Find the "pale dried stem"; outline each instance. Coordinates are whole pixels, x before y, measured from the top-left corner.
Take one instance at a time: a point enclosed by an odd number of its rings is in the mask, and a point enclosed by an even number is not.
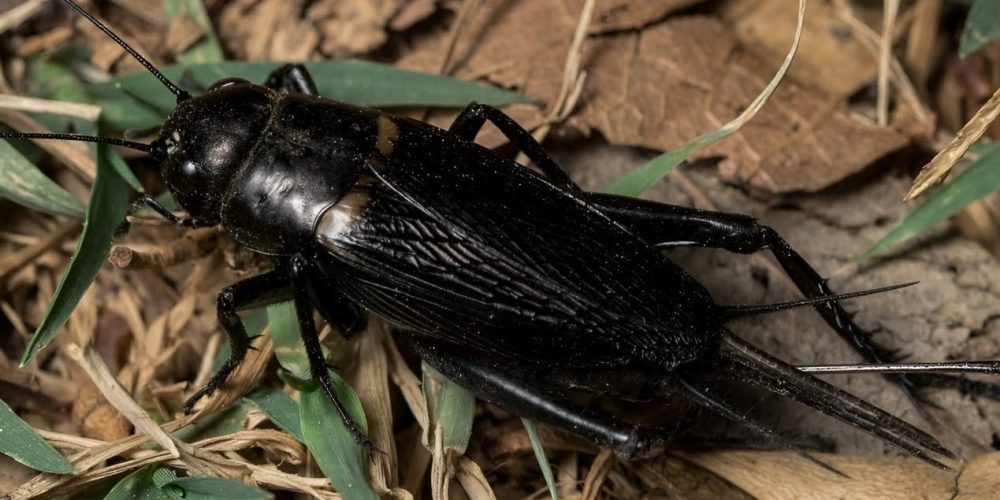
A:
[[[947,177],[957,163],[965,154],[972,145],[982,137],[989,125],[995,121],[1000,112],[1000,88],[991,97],[960,130],[952,141],[933,158],[928,164],[924,166],[903,201],[911,201],[942,181]]]
[[[369,462],[369,474],[376,492],[387,493],[399,485],[397,474],[397,451],[393,427],[393,414],[390,402],[391,398],[389,390],[389,364],[382,339],[388,332],[383,329],[381,322],[373,322],[357,341],[359,362],[355,370],[352,385],[357,393],[369,423],[368,434],[377,448],[385,453],[374,454]]]
[[[0,94],[0,109],[33,113],[47,113],[62,116],[78,118],[92,122],[96,122],[102,110],[99,106],[87,104],[27,97],[5,94]]]
[[[883,128],[888,125],[888,111],[890,95],[889,83],[892,57],[893,37],[899,6],[899,0],[884,0],[883,28],[879,46],[879,62],[877,108],[876,112],[878,125]]]
[[[111,373],[105,364],[93,349],[89,348],[83,349],[74,344],[68,344],[65,350],[66,354],[77,363],[84,370],[107,400],[118,412],[133,424],[135,428],[148,436],[169,453],[172,458],[180,458],[180,452],[174,439],[160,428],[158,424],[137,404]]]
[[[890,54],[891,80],[902,100],[914,114],[916,119],[922,123],[929,123],[932,119],[933,114],[922,102],[916,90],[899,61]],[[853,10],[845,0],[834,1],[838,17],[851,27],[853,33],[857,36],[857,40],[876,56],[880,56],[880,36],[854,14]]]
[[[69,487],[91,470],[113,457],[119,456],[149,441],[149,437],[144,434],[137,434],[117,441],[93,447],[76,454],[70,460],[77,472],[75,476],[65,475],[41,474],[24,483],[7,496],[11,499],[21,499],[38,498],[58,488]],[[185,417],[164,424],[162,428],[167,432],[172,432],[192,422],[192,417]],[[169,457],[166,452],[162,452],[167,460]]]
[[[613,452],[607,449],[602,449],[592,464],[584,481],[583,492],[579,500],[596,500],[598,496],[609,471],[614,463],[615,458]]]
[[[554,125],[560,123],[568,118],[575,108],[582,93],[587,74],[580,69],[584,42],[586,41],[588,28],[591,22],[596,4],[596,0],[587,0],[583,7],[569,48],[564,66],[564,72],[559,94],[548,115],[543,119],[542,123],[532,134],[536,141],[543,142]]]
[[[219,227],[193,229],[184,233],[183,237],[170,243],[145,250],[139,250],[123,245],[115,246],[112,250],[108,259],[116,268],[129,270],[170,267],[206,256],[217,249],[222,232]]]
[[[58,449],[73,451],[80,451],[107,444],[106,442],[94,439],[56,432],[40,429],[35,429],[36,433],[47,441],[54,447]]]
[[[475,12],[482,4],[484,0],[465,0],[450,31],[445,51],[438,69],[438,74],[447,75],[459,38],[466,27],[467,27]]]

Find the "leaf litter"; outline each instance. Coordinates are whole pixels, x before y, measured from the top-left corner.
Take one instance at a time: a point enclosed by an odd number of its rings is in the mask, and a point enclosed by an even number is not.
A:
[[[786,27],[794,1],[707,2],[678,0],[641,2],[599,1],[579,65],[589,73],[577,106],[562,126],[553,122],[553,142],[595,132],[614,144],[665,150],[722,124],[740,112],[766,83],[780,61],[784,31],[769,28],[762,13],[784,13],[773,26]],[[75,338],[108,338],[102,357],[139,405],[156,417],[168,432],[230,403],[263,380],[276,383],[267,366],[274,350],[266,338],[231,382],[194,417],[172,419],[186,392],[176,383],[210,371],[211,363],[201,357],[207,338],[219,339],[214,320],[214,296],[222,285],[257,269],[246,255],[222,241],[224,256],[169,246],[181,233],[169,228],[140,226],[123,247],[152,259],[144,270],[101,272],[94,293],[68,327]],[[879,70],[869,44],[832,14],[846,2],[810,2],[806,32],[797,62],[767,107],[738,135],[705,151],[703,157],[723,157],[718,168],[724,179],[758,189],[757,198],[778,200],[765,192],[824,191],[921,138],[892,120],[888,128],[874,125],[874,103],[861,98]],[[296,59],[349,55],[398,60],[401,66],[437,72],[450,21],[460,8],[456,2],[336,2],[208,1],[204,2],[229,58]],[[544,107],[518,105],[509,109],[523,124],[541,127],[561,91],[567,54],[583,0],[568,2],[484,2],[461,31],[448,71],[457,76],[488,81],[535,96]],[[591,498],[638,493],[657,484],[675,496],[693,496],[717,474],[732,483],[710,491],[729,497],[773,494],[760,477],[805,477],[816,472],[793,457],[759,452],[699,451],[632,466],[557,437],[542,428],[539,433],[562,476],[587,479],[576,489],[560,483],[560,490]],[[334,496],[326,479],[277,468],[279,456],[291,460],[303,452],[259,418],[261,428],[193,443],[192,467],[321,498]],[[68,256],[67,232],[49,243],[43,216],[18,209],[18,215],[0,228],[0,261],[35,244],[38,255],[23,260],[4,281],[3,298],[18,321],[36,326]],[[418,378],[383,331],[372,330],[358,344],[348,379],[361,395],[371,420],[392,421],[381,394],[398,390],[415,415],[393,425],[419,429],[426,420]],[[168,454],[137,448],[144,438],[118,431],[102,435],[101,442],[61,440],[70,434],[42,433],[65,452],[83,474],[67,481],[41,476],[19,486],[18,495],[77,491],[84,485],[170,458]],[[512,417],[490,407],[481,408],[467,455],[458,457],[457,478],[474,497],[545,491],[526,438],[501,457],[490,457],[476,437]],[[205,38],[203,32],[181,39],[185,29],[138,11],[136,1],[118,0],[105,15],[160,64]],[[418,437],[399,430],[380,439],[396,439],[399,457],[374,463],[378,487],[395,498],[424,490],[431,462]],[[856,458],[876,476],[891,469],[926,478],[928,496],[935,491],[987,492],[995,455],[982,455],[955,477],[910,470],[907,459]],[[51,379],[72,383],[73,364],[61,348],[28,368],[50,384],[19,385],[39,397],[53,393]],[[135,69],[133,62],[81,24],[77,32],[90,40],[95,68],[116,71]],[[960,284],[987,288],[975,275],[995,272],[993,262],[965,249],[958,251]],[[971,330],[989,303],[982,298],[953,304],[945,316]],[[83,422],[41,421],[27,405],[22,412],[37,428],[58,425],[75,435]],[[852,66],[823,79],[817,61],[836,56]],[[16,358],[27,339],[19,334],[3,346],[4,362]],[[858,248],[817,246],[809,254],[847,256]],[[132,298],[113,301],[100,295],[112,289],[132,289]],[[744,480],[748,461],[773,472]],[[923,330],[928,325],[888,323],[890,331]],[[990,343],[980,339],[964,356],[988,352]],[[265,450],[275,461],[254,462],[250,449]],[[751,2],[757,10],[745,18],[731,12]],[[837,491],[821,478],[810,491]],[[911,314],[919,318],[930,305],[920,301]],[[724,208],[740,209],[732,192]],[[721,466],[728,461],[742,466],[743,472]],[[994,336],[984,316],[986,340]],[[879,487],[881,480],[855,482]],[[101,425],[111,430],[118,419]],[[872,227],[869,219],[854,227]],[[448,119],[432,114],[438,124]]]

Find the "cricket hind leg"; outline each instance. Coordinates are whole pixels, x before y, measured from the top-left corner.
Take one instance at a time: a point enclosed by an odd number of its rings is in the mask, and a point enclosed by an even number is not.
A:
[[[607,215],[633,231],[641,238],[660,248],[695,246],[725,249],[734,253],[747,254],[763,250],[769,250],[800,291],[808,298],[827,297],[834,295],[826,280],[774,230],[745,215],[707,211],[606,194],[586,193],[586,199]],[[838,302],[817,303],[813,306],[831,328],[868,362],[881,363],[897,361],[894,353],[873,341],[870,333],[858,326]],[[918,403],[910,376],[890,375],[890,379],[897,382],[911,400]]]
[[[449,131],[470,142],[474,141],[487,120],[493,123],[515,147],[526,155],[545,175],[550,181],[559,186],[574,192],[578,192],[582,189],[572,180],[563,168],[558,165],[531,134],[513,119],[497,108],[473,102],[466,107],[453,122]]]
[[[568,394],[572,389],[559,385],[556,378],[537,377],[519,363],[498,361],[445,343],[409,335],[410,341],[421,358],[451,380],[465,387],[481,399],[502,407],[520,416],[570,431],[587,439],[600,447],[610,449],[624,459],[649,457],[660,453],[673,436],[683,430],[680,425],[673,429],[654,428],[625,421],[613,414],[595,409],[572,401]]]
[[[311,75],[305,66],[301,64],[286,64],[271,72],[263,86],[285,93],[297,93],[316,96],[319,95],[317,87]]]
[[[216,374],[212,376],[208,383],[185,402],[183,411],[190,414],[196,403],[202,398],[211,394],[223,385],[227,379],[243,360],[249,348],[252,339],[248,335],[238,312],[284,301],[291,298],[291,290],[286,271],[279,265],[278,269],[237,282],[223,289],[217,300],[217,309],[218,321],[228,336],[232,352]]]
[[[364,311],[357,305],[350,301],[327,279],[315,279],[309,281],[308,287],[311,301],[327,323],[336,328],[339,334],[346,338],[351,338],[364,329],[367,324],[367,317]]]
[[[350,414],[344,404],[337,395],[336,387],[329,373],[329,366],[324,356],[313,316],[310,286],[315,286],[315,280],[310,277],[317,275],[317,271],[303,255],[296,255],[290,258],[288,273],[292,287],[294,302],[301,335],[305,348],[310,367],[310,375],[320,386],[336,410],[340,419],[359,446],[370,452],[376,451],[375,446]]]

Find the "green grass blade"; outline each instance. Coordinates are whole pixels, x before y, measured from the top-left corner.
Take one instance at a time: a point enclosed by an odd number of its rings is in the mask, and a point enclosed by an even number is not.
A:
[[[684,144],[673,150],[656,157],[645,164],[603,187],[600,192],[625,196],[637,196],[657,182],[694,153],[707,145],[704,138],[712,134],[706,134]]]
[[[1000,188],[1000,145],[990,145],[981,156],[956,177],[930,195],[913,211],[895,226],[877,243],[854,259],[855,264],[861,262],[883,251],[918,234],[935,224],[942,221],[971,203]]]
[[[227,435],[243,430],[249,408],[249,403],[240,401],[222,410],[201,418],[191,424],[172,433],[177,439],[189,443],[205,439]]]
[[[6,141],[0,141],[0,197],[6,198],[21,205],[50,214],[84,218],[85,206],[60,186],[46,176]]]
[[[291,373],[293,377],[300,379],[310,379],[309,363],[301,337],[298,325],[295,307],[293,301],[287,301],[282,303],[268,306],[266,310],[272,340],[275,346],[275,354],[282,368]]]
[[[290,301],[267,307],[267,315],[276,356],[281,366],[291,374],[286,380],[301,393],[298,408],[298,429],[287,421],[285,416],[273,416],[269,413],[275,423],[304,442],[324,473],[345,498],[377,498],[368,481],[365,455],[342,422],[328,397],[315,381],[308,381],[311,377],[308,361],[300,333],[294,303]],[[354,391],[334,371],[328,371],[336,386],[339,399],[347,408],[350,414],[363,430],[367,433],[367,424],[360,400]],[[285,412],[294,407],[294,401],[287,400],[283,404]],[[269,400],[280,402],[281,397],[271,393]]]
[[[35,432],[32,427],[18,417],[6,403],[0,400],[0,452],[20,463],[35,470],[59,474],[72,474],[74,470],[71,464],[58,452]]]
[[[526,429],[537,461],[540,467],[550,493],[551,500],[557,500],[559,498],[553,473],[544,451],[542,443],[536,427],[533,421],[526,419],[521,420]]]
[[[178,477],[176,471],[168,467],[159,466],[152,473],[152,480],[154,485],[159,488],[163,487],[174,480]]]
[[[98,145],[97,150],[97,175],[91,192],[83,231],[74,254],[58,285],[47,312],[32,338],[21,360],[21,366],[27,364],[43,347],[49,343],[65,322],[94,279],[109,254],[115,229],[123,219],[129,207],[127,184],[120,172],[129,170],[123,161],[106,146]]]
[[[179,61],[186,64],[195,64],[216,63],[224,61],[223,51],[205,8],[202,0],[163,0],[164,12],[168,21],[179,15],[187,15],[197,23],[204,31],[204,38],[183,52],[179,57]]]
[[[155,465],[150,465],[136,470],[123,478],[107,493],[103,500],[168,500],[172,497],[161,490],[153,476],[160,471],[169,469]]]
[[[422,363],[423,382],[422,386],[430,414],[432,427],[440,425],[442,432],[442,443],[444,448],[454,449],[460,453],[464,453],[471,435],[474,413],[475,398],[471,393],[453,382],[426,363]]]
[[[337,491],[347,499],[378,499],[367,478],[365,454],[347,430],[329,399],[318,384],[314,383],[301,389],[300,417],[302,432],[308,447],[320,468],[331,481]],[[356,394],[341,378],[331,371],[337,390],[338,397],[347,408],[349,413],[367,433],[367,427],[361,403]]]
[[[286,394],[276,389],[258,387],[242,398],[254,404],[277,426],[294,437],[299,441],[304,443],[305,441],[302,433],[299,404]]]
[[[163,488],[172,487],[179,488],[182,492],[181,498],[185,500],[223,500],[227,499],[240,500],[268,500],[274,498],[271,493],[245,484],[239,481],[216,477],[194,476],[177,478],[165,484]]]
[[[495,87],[443,76],[414,72],[374,63],[347,60],[306,62],[305,66],[310,70],[322,96],[358,105],[377,107],[462,107],[473,101],[497,106],[514,103],[533,102],[528,96]],[[117,128],[145,128],[161,124],[163,117],[175,106],[175,98],[154,78],[144,71],[121,76],[109,82],[89,86],[88,91],[104,110],[104,119]],[[176,82],[185,74],[206,88],[221,78],[237,77],[261,84],[283,62],[224,62],[205,65],[177,65],[163,68],[163,73]]]
[[[959,53],[962,59],[985,45],[1000,35],[1000,3],[996,0],[975,0],[967,16],[965,26],[961,37]]]

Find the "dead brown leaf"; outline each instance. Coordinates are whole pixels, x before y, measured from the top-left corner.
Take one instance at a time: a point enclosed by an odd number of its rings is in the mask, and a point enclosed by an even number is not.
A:
[[[319,2],[309,7],[306,17],[315,22],[323,36],[321,51],[329,57],[342,57],[366,53],[379,47],[388,39],[386,28],[390,21],[406,2],[402,0],[385,0],[373,2],[369,0],[342,0]]]
[[[201,27],[194,19],[187,15],[177,15],[169,24],[165,41],[166,49],[173,53],[182,53],[204,37],[205,33]]]
[[[241,59],[252,60],[303,60],[313,54],[320,41],[318,28],[299,17],[305,3],[301,0],[238,0],[229,3],[222,9],[218,25],[218,36],[227,49]]]
[[[670,14],[685,8],[701,3],[704,0],[649,0],[638,2],[627,0],[604,0],[599,2],[588,31],[592,34],[626,30],[639,29],[661,20]],[[583,0],[570,3],[573,7],[572,12],[578,13],[583,5]]]
[[[812,86],[839,97],[849,96],[874,79],[878,71],[878,60],[856,37],[851,26],[839,18],[830,0],[809,2],[799,53],[788,74],[798,82]],[[728,0],[718,9],[723,21],[730,29],[740,44],[769,61],[777,61],[785,54],[796,27],[796,0]]]
[[[741,112],[767,84],[781,58],[766,62],[741,48],[726,27],[711,17],[690,16],[670,19],[641,31],[591,37],[585,45],[582,66],[589,75],[576,113],[568,119],[568,127],[587,133],[598,131],[612,143],[667,150],[726,123]],[[776,192],[820,190],[860,170],[908,143],[902,134],[850,118],[841,98],[786,79],[760,114],[733,137],[704,150],[700,156],[725,156],[719,170],[726,178]],[[512,87],[550,105],[558,97],[565,59],[578,13],[556,8],[557,0],[507,4],[488,3],[479,10],[455,50],[454,65],[456,76],[467,78],[482,77],[506,87]],[[400,65],[418,69],[432,69],[441,41],[436,40],[403,58]],[[514,106],[507,110],[529,129],[540,124],[545,113],[531,106]],[[484,144],[499,144],[497,136],[485,135]]]

